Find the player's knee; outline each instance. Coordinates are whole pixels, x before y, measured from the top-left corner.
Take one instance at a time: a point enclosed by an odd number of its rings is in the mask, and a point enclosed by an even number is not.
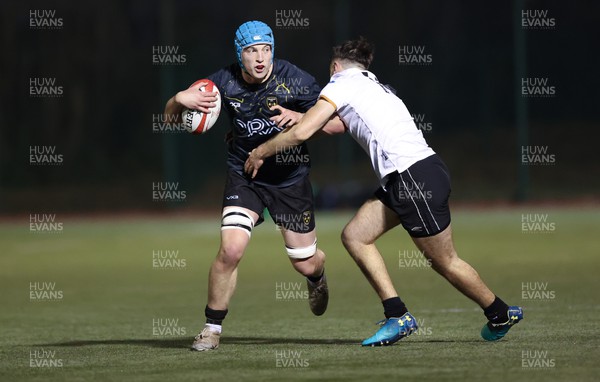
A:
[[[298,272],[305,276],[313,276],[318,270],[322,270],[324,266],[325,258],[325,254],[321,250],[317,248],[313,255],[303,259],[294,259],[290,258],[295,269]]]
[[[295,270],[299,273],[305,276],[310,276],[314,274],[315,272],[316,267],[315,266],[309,259],[305,259],[305,260],[298,261],[294,261],[293,264]]]
[[[354,229],[349,223],[348,225],[346,225],[341,234],[341,241],[345,248],[349,250],[353,248],[356,244],[360,243],[360,240],[358,239],[358,235]]]
[[[454,251],[448,251],[433,255],[425,255],[431,264],[431,267],[440,274],[444,274],[455,271],[455,269],[459,267],[462,262]]]
[[[216,260],[224,266],[229,267],[233,267],[237,266],[241,259],[244,253],[245,246],[238,243],[222,243]]]

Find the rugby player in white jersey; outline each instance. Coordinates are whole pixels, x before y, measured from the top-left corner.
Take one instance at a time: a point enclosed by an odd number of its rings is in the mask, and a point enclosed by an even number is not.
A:
[[[441,159],[428,145],[403,102],[394,93],[392,89],[379,83],[375,75],[367,70],[373,58],[373,47],[366,39],[361,39],[346,42],[334,48],[330,69],[332,76],[329,83],[324,87],[316,104],[294,125],[253,150],[245,164],[245,171],[255,177],[265,159],[286,147],[301,144],[325,125],[333,115],[338,114],[351,135],[368,154],[381,186],[372,198],[364,203],[342,232],[343,244],[380,297],[383,305],[385,318],[380,329],[371,337],[362,342],[363,346],[383,346],[392,344],[417,330],[417,321],[408,311],[395,289],[375,242],[381,235],[400,224],[407,231],[418,248],[430,262],[433,269],[445,278],[457,289],[480,306],[488,321],[481,330],[481,335],[486,341],[500,340],[513,325],[524,319],[521,307],[507,305],[488,288],[475,270],[458,256],[454,248],[448,199],[450,194],[450,180],[449,171]]]

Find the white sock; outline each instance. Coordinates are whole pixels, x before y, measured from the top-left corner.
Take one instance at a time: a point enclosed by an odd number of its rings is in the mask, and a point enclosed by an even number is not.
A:
[[[206,323],[205,326],[206,327],[207,327],[212,331],[217,333],[220,334],[222,330],[222,325],[219,325]]]

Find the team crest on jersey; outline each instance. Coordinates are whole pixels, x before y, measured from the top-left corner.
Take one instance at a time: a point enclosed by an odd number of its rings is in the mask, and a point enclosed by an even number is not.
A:
[[[267,96],[266,99],[266,104],[267,108],[270,108],[278,104],[278,100],[276,96]]]
[[[311,216],[311,212],[309,211],[304,211],[302,214],[303,220],[305,225],[309,225],[310,224]]]

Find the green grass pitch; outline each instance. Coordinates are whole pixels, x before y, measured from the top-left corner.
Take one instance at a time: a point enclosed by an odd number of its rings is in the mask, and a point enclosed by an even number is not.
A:
[[[312,317],[305,297],[306,283],[290,266],[278,231],[270,220],[257,228],[239,270],[238,286],[226,321],[220,350],[203,354],[187,350],[193,337],[202,326],[209,265],[218,249],[219,221],[215,219],[172,217],[79,219],[55,217],[62,223],[62,231],[31,233],[28,219],[0,222],[0,283],[1,295],[0,380],[57,381],[67,380],[146,381],[261,381],[330,380],[359,381],[373,380],[424,381],[592,381],[600,377],[600,300],[600,243],[598,236],[600,209],[525,207],[521,209],[453,211],[455,242],[460,256],[473,265],[491,288],[507,302],[524,306],[525,318],[501,342],[487,343],[478,336],[485,319],[478,308],[422,262],[407,234],[398,228],[380,238],[379,246],[398,290],[422,328],[418,333],[387,348],[361,348],[360,341],[374,333],[383,314],[379,300],[339,242],[339,234],[351,215],[317,213],[319,245],[328,255],[326,266],[330,289],[330,307],[323,317]],[[523,219],[531,216],[546,222],[524,232]],[[172,256],[171,261],[153,261],[155,255]]]

